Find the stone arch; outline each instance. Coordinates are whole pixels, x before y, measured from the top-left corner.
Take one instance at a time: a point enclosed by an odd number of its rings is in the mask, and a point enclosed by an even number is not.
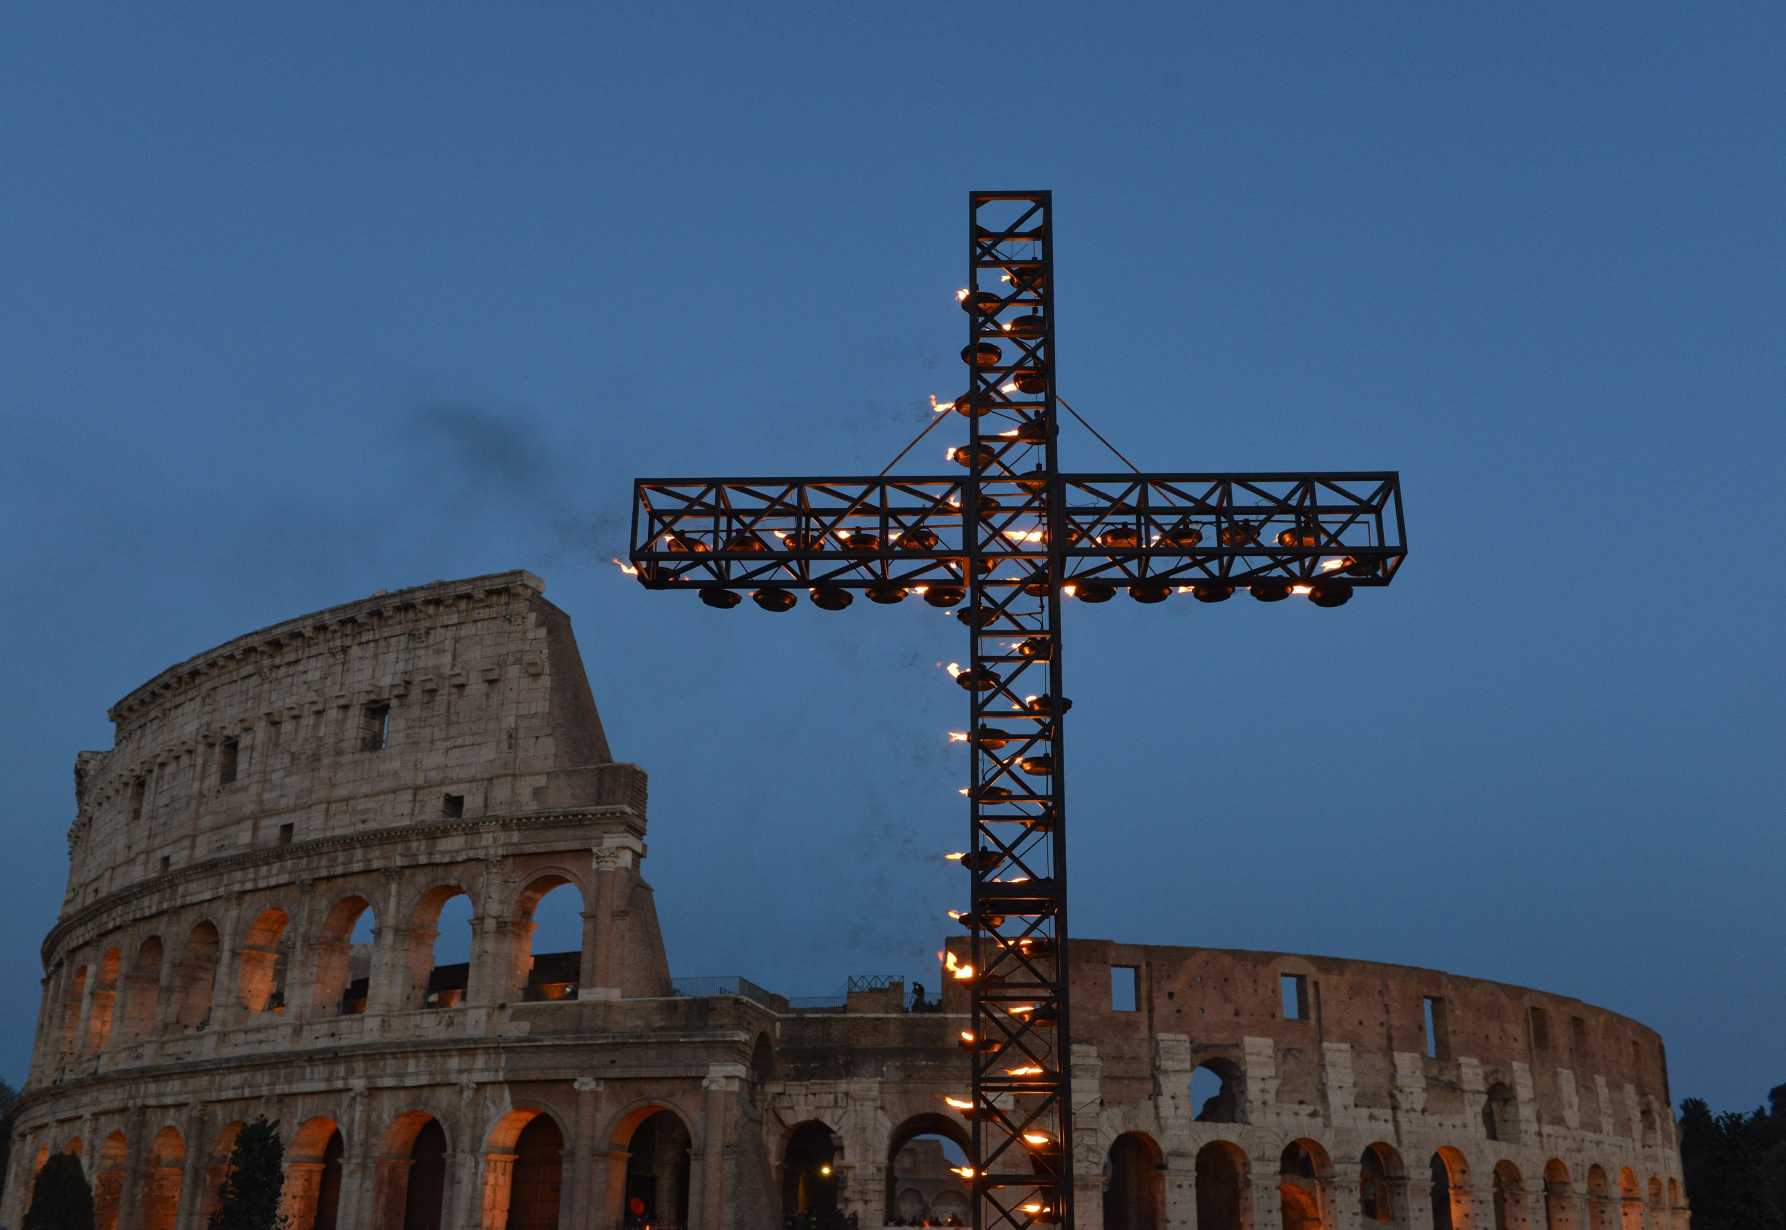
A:
[[[1494,1230],[1527,1230],[1526,1219],[1527,1206],[1522,1174],[1512,1161],[1503,1159],[1495,1164],[1492,1174],[1492,1190]]]
[[[1359,1202],[1360,1220],[1364,1223],[1406,1228],[1408,1224],[1407,1181],[1405,1166],[1399,1152],[1386,1142],[1377,1141],[1366,1147],[1361,1154]]]
[[[816,1214],[821,1224],[826,1224],[838,1207],[837,1183],[834,1168],[839,1150],[835,1133],[830,1125],[820,1120],[810,1119],[795,1125],[789,1132],[782,1151],[782,1197],[783,1217]]]
[[[1609,1182],[1606,1170],[1596,1163],[1589,1167],[1587,1179],[1589,1230],[1612,1230],[1615,1221]]]
[[[151,1140],[145,1163],[146,1173],[140,1181],[139,1214],[141,1230],[175,1230],[179,1224],[181,1192],[186,1155],[185,1141],[178,1129],[169,1125],[161,1128]]]
[[[1213,1057],[1200,1062],[1192,1073],[1190,1084],[1190,1101],[1193,1121],[1208,1123],[1246,1123],[1245,1079],[1243,1066],[1233,1059],[1225,1057]]]
[[[1322,1230],[1334,1224],[1330,1190],[1333,1171],[1330,1160],[1321,1144],[1309,1138],[1299,1138],[1288,1143],[1280,1153],[1279,1189],[1282,1230]]]
[[[1150,1134],[1131,1130],[1119,1135],[1112,1143],[1106,1155],[1103,1201],[1103,1224],[1106,1230],[1151,1230],[1165,1223],[1164,1153]]]
[[[1658,1119],[1652,1099],[1646,1097],[1640,1108],[1638,1125],[1639,1129],[1638,1138],[1641,1145],[1645,1147],[1657,1147],[1659,1143]]]
[[[1503,1082],[1495,1082],[1487,1087],[1481,1113],[1485,1136],[1490,1141],[1504,1143],[1517,1143],[1520,1136],[1517,1098],[1511,1086]]]
[[[697,1143],[688,1118],[676,1107],[664,1102],[647,1101],[636,1104],[617,1115],[608,1134],[611,1162],[607,1224],[618,1224],[629,1201],[636,1198],[643,1204],[649,1217],[671,1225],[690,1225],[689,1189],[690,1155]]]
[[[66,1153],[79,1159],[83,1157],[84,1149],[84,1143],[83,1138],[77,1135],[68,1139],[64,1144],[60,1152]]]
[[[288,1230],[335,1230],[338,1221],[345,1140],[335,1119],[327,1114],[309,1117],[300,1124],[285,1148],[284,1187],[280,1211],[286,1216]]]
[[[205,1171],[204,1203],[202,1216],[205,1226],[220,1204],[220,1188],[229,1174],[231,1158],[236,1141],[245,1124],[241,1121],[234,1121],[221,1127],[212,1140]]]
[[[290,915],[280,906],[268,906],[257,913],[245,930],[237,957],[237,992],[242,1007],[251,1014],[283,1011]]]
[[[61,1042],[62,1060],[64,1065],[76,1058],[80,1047],[79,1027],[89,969],[84,963],[76,966],[67,982],[62,1005],[63,1026]]]
[[[384,1134],[373,1191],[375,1225],[393,1230],[443,1230],[446,1205],[448,1139],[442,1120],[426,1109],[413,1109],[396,1116]]]
[[[1664,1189],[1661,1179],[1657,1176],[1652,1175],[1648,1182],[1647,1189],[1649,1206],[1653,1217],[1652,1225],[1658,1227],[1666,1225],[1666,1206],[1664,1202]]]
[[[456,879],[435,883],[420,893],[409,913],[409,949],[406,955],[406,985],[404,989],[404,1006],[410,1008],[451,1008],[463,1003],[469,987],[472,961],[436,963],[436,941],[439,936],[442,911],[449,902],[461,896],[465,898],[475,920],[478,910],[477,899],[465,884]]]
[[[1644,1216],[1643,1203],[1634,1172],[1627,1166],[1621,1169],[1619,1183],[1621,1224],[1622,1230],[1645,1230],[1643,1222]]]
[[[1434,1230],[1464,1230],[1469,1224],[1470,1193],[1468,1164],[1460,1150],[1450,1146],[1441,1146],[1431,1157],[1429,1165]]]
[[[769,1034],[765,1031],[758,1033],[752,1048],[750,1067],[751,1082],[758,1086],[778,1078],[779,1070],[772,1040]]]
[[[486,1138],[481,1230],[557,1230],[564,1195],[563,1156],[568,1137],[556,1114],[541,1106],[533,1105],[510,1110],[499,1118]]]
[[[322,1016],[359,1014],[366,1011],[369,989],[371,950],[356,952],[352,939],[362,919],[370,913],[375,927],[378,915],[369,898],[356,891],[337,897],[323,917],[314,943],[308,956],[314,971],[313,1011]]]
[[[907,1117],[896,1126],[888,1137],[886,1154],[885,1217],[899,1216],[910,1222],[915,1217],[939,1220],[935,1207],[939,1195],[960,1189],[961,1179],[950,1170],[951,1160],[943,1144],[953,1145],[963,1160],[971,1154],[971,1136],[958,1119],[941,1113],[925,1112]]]
[[[504,994],[523,1001],[574,999],[592,971],[583,970],[583,949],[580,931],[576,947],[568,951],[536,953],[532,942],[537,929],[535,915],[538,905],[549,894],[562,891],[574,892],[579,903],[579,917],[589,909],[582,883],[570,872],[556,868],[547,868],[535,872],[517,895],[511,924],[512,956]]]
[[[110,1037],[122,968],[122,951],[116,947],[106,948],[95,970],[94,981],[88,997],[86,1034],[83,1043],[83,1054],[90,1055],[97,1054],[106,1047]]]
[[[1576,1230],[1575,1203],[1571,1175],[1566,1165],[1561,1159],[1553,1158],[1546,1163],[1543,1176],[1544,1186],[1545,1230]]]
[[[1198,1230],[1251,1230],[1254,1225],[1249,1159],[1244,1150],[1231,1141],[1219,1140],[1204,1145],[1197,1153],[1195,1163]]]
[[[158,1017],[158,1000],[164,955],[164,946],[159,936],[152,935],[142,940],[125,979],[124,1001],[122,1025],[122,1041],[128,1043],[144,1040],[155,1033]]]
[[[91,1173],[94,1204],[94,1230],[118,1230],[120,1209],[124,1190],[128,1157],[128,1144],[122,1131],[114,1131],[103,1139],[97,1151]]]
[[[218,928],[209,919],[202,919],[195,923],[184,945],[174,987],[174,1023],[179,1028],[191,1031],[203,1031],[210,1023],[221,944]]]

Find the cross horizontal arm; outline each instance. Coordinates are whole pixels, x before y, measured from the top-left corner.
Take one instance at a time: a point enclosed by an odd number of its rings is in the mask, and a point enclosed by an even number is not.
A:
[[[1313,582],[1337,573],[1354,586],[1387,585],[1406,554],[1398,474],[1387,472],[1080,474],[1059,476],[1067,582],[1128,588],[1160,584]],[[631,561],[642,583],[651,588],[745,589],[822,587],[838,590],[960,586],[965,568],[963,479],[951,476],[642,479],[636,482]],[[1047,530],[1035,514],[1038,478],[981,477],[976,505],[983,536],[998,536],[1005,570],[982,578],[988,586],[1023,584],[1027,561],[1040,570],[1047,558]]]

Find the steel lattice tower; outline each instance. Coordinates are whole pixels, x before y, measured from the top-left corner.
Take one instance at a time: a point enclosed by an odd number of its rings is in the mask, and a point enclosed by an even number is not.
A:
[[[968,282],[958,296],[967,316],[967,390],[944,407],[967,419],[968,444],[948,450],[960,476],[638,480],[630,559],[649,588],[695,588],[711,607],[736,607],[744,590],[766,611],[791,610],[801,588],[823,610],[843,610],[857,591],[884,605],[913,596],[957,612],[971,638],[968,665],[954,676],[969,696],[970,842],[958,856],[971,881],[967,909],[954,912],[970,937],[970,964],[949,971],[970,989],[971,1027],[960,1036],[972,1070],[968,1097],[949,1104],[970,1123],[973,1224],[977,1230],[1074,1222],[1065,768],[1061,611],[1063,596],[1097,604],[1123,591],[1144,604],[1185,593],[1219,603],[1243,588],[1266,603],[1304,594],[1320,607],[1342,606],[1357,588],[1387,585],[1406,554],[1397,474],[1384,473],[1065,474],[1059,466],[1054,348],[1053,216],[1048,191],[976,191],[969,196]]]

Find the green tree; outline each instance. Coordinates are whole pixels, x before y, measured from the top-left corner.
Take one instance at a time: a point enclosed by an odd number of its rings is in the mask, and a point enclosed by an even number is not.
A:
[[[284,1230],[285,1220],[279,1212],[283,1178],[282,1166],[283,1148],[277,1127],[263,1116],[240,1129],[229,1160],[229,1170],[219,1189],[219,1206],[210,1219],[209,1230]]]
[[[37,1176],[33,1188],[31,1202],[23,1221],[23,1230],[94,1230],[94,1204],[92,1192],[78,1158],[68,1153],[58,1153],[49,1157]]]
[[[1763,1108],[1748,1114],[1733,1112],[1714,1115],[1702,1098],[1683,1101],[1679,1136],[1686,1191],[1695,1224],[1718,1230],[1786,1230],[1786,1114],[1782,1114],[1782,1099],[1774,1098],[1773,1113]]]

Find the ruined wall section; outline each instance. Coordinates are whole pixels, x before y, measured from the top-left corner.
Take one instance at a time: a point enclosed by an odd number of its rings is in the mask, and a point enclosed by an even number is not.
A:
[[[304,616],[243,636],[162,672],[112,706],[116,746],[77,758],[77,817],[70,833],[70,879],[65,911],[174,868],[250,849],[345,835],[382,827],[593,803],[605,784],[599,769],[613,762],[567,616],[544,599],[542,581],[521,571],[402,589]]]

